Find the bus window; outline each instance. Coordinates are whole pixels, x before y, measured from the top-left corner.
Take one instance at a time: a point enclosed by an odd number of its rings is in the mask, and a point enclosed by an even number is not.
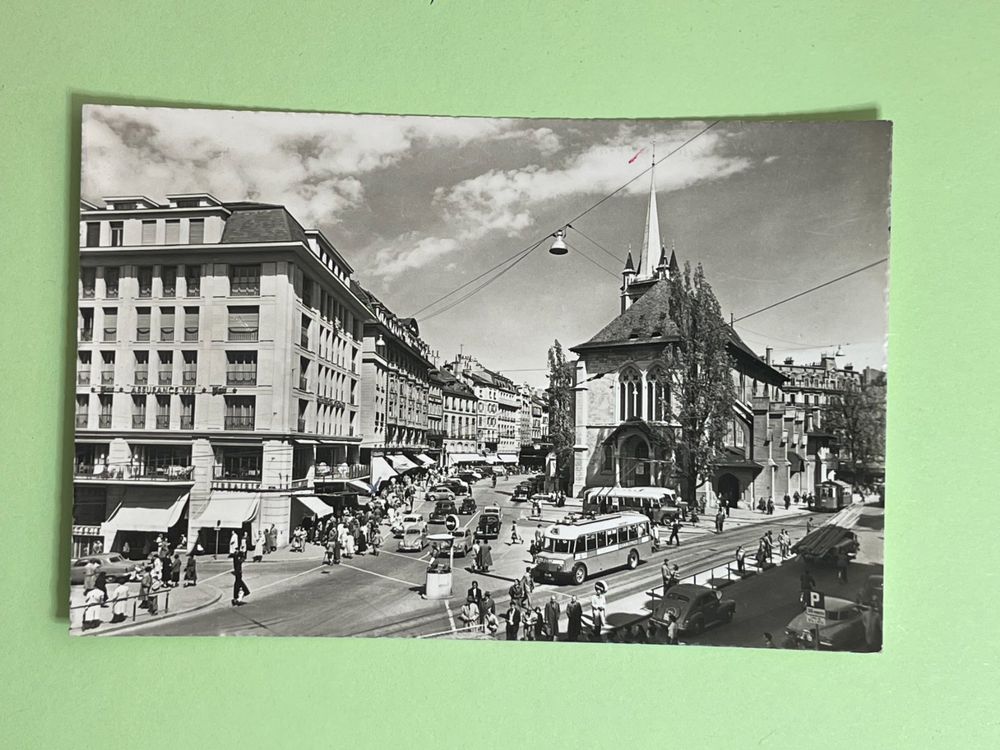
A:
[[[543,544],[543,551],[547,552],[562,553],[572,553],[574,546],[574,540],[570,539],[556,539],[549,537],[545,537]]]
[[[618,529],[612,529],[607,532],[607,536],[606,545],[610,546],[618,544],[619,540],[618,535]]]
[[[607,546],[607,532],[602,531],[598,532],[597,531],[596,544],[597,549],[601,549]]]
[[[628,537],[629,541],[634,541],[638,539],[639,535],[639,527],[633,524],[628,527]]]
[[[648,523],[641,523],[640,526],[640,535],[645,536],[649,534],[649,527]]]
[[[589,552],[596,551],[597,547],[596,536],[593,534],[588,534],[585,539],[586,543],[586,551]]]

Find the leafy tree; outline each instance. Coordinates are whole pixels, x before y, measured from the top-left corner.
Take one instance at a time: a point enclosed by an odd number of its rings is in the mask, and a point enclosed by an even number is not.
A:
[[[885,389],[883,379],[866,381],[861,384],[850,382],[840,394],[831,397],[824,411],[826,429],[836,435],[849,463],[853,466],[856,482],[865,471],[865,467],[877,462],[884,457],[885,445]]]
[[[671,293],[668,315],[678,330],[679,340],[662,353],[661,364],[669,379],[670,389],[664,396],[664,414],[672,414],[677,426],[663,432],[674,459],[674,476],[679,481],[682,498],[690,505],[694,504],[697,489],[710,478],[715,464],[724,452],[727,427],[731,421],[736,395],[731,372],[733,362],[728,350],[729,334],[719,303],[699,264],[692,273],[690,263],[685,263],[684,272],[670,275]]]
[[[574,426],[574,394],[573,389],[574,367],[567,360],[560,342],[556,339],[548,352],[549,382],[548,395],[549,419],[549,435],[557,460],[557,476],[560,484],[564,489],[571,483],[573,470],[575,433]]]

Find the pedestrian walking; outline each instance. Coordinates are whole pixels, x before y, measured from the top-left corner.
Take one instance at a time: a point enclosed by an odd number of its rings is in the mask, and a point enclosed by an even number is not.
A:
[[[773,515],[775,507],[773,498],[769,498],[767,501],[767,515]]]
[[[517,529],[516,522],[513,522],[511,526],[511,536],[510,545],[519,544],[523,544],[523,539],[518,534]]]
[[[723,533],[724,527],[725,518],[726,518],[724,511],[720,508],[716,515],[716,533]]]
[[[256,562],[261,562],[265,553],[267,545],[266,536],[263,529],[259,529],[255,538],[253,561]]]
[[[465,629],[472,631],[478,629],[480,618],[480,613],[479,608],[476,602],[470,598],[463,605],[459,614],[459,619]]]
[[[112,605],[112,615],[111,624],[123,622],[127,619],[127,603],[130,591],[128,585],[124,583],[119,583],[111,597]]]
[[[495,603],[490,592],[485,591],[481,603],[481,613],[484,619],[488,613],[493,613],[495,616],[496,610]]]
[[[277,549],[277,531],[275,526],[273,522],[268,531],[268,542],[269,548],[271,552],[275,552]]]
[[[540,641],[546,640],[545,632],[546,632],[545,620],[541,608],[535,607],[533,611],[533,615],[531,619],[532,628],[534,629],[533,640]]]
[[[593,632],[593,637],[598,640],[601,636],[605,622],[606,612],[606,598],[605,596],[607,588],[603,581],[599,581],[595,583],[595,589],[590,601]]]
[[[374,522],[370,531],[370,540],[371,552],[373,556],[378,556],[380,548],[382,542],[380,532],[377,523]]]
[[[676,547],[680,545],[679,532],[681,528],[681,521],[675,517],[672,522],[670,535],[668,539],[667,545],[670,546],[676,543]]]
[[[84,567],[83,589],[85,594],[95,587],[99,562],[95,559],[89,559]]]
[[[250,591],[243,579],[242,565],[245,553],[238,548],[233,557],[233,574],[234,578],[233,585],[233,591],[231,603],[234,606],[241,606],[245,597],[250,595]]]
[[[506,625],[506,640],[510,641],[514,641],[518,640],[518,634],[521,622],[521,615],[520,611],[512,600],[505,615]]]
[[[185,566],[184,577],[184,585],[185,587],[197,585],[197,571],[195,557],[195,551],[192,549],[188,554]]]
[[[331,534],[326,543],[324,558],[323,562],[327,565],[332,565],[333,563],[336,544],[336,539]]]
[[[83,629],[86,630],[97,628],[101,622],[101,608],[105,600],[104,593],[99,589],[95,587],[89,590],[85,595],[84,600],[85,606],[83,614]]]
[[[156,615],[158,610],[157,597],[153,592],[155,580],[152,575],[152,564],[147,564],[144,569],[144,573],[140,582],[140,602],[139,607],[147,610],[152,615]]]
[[[723,502],[724,513],[726,518],[730,517],[731,506],[731,502],[726,498]]]
[[[784,506],[786,511],[790,509],[791,502],[791,498],[789,494],[786,493],[784,496]]]
[[[479,572],[480,568],[481,545],[478,539],[475,539],[471,549],[472,565],[473,572]]]
[[[467,592],[467,597],[466,601],[475,603],[477,607],[480,607],[483,599],[483,593],[477,581],[473,580],[471,585]]]
[[[673,564],[666,582],[664,586],[664,596],[667,591],[678,583],[680,579],[679,568],[677,564]]]
[[[812,526],[812,520],[811,518],[807,518],[806,525],[806,534],[807,536],[810,532],[811,534]]]
[[[522,617],[522,628],[523,636],[522,640],[528,641],[532,641],[536,640],[538,623],[540,618],[535,608],[527,607]]]
[[[238,533],[234,530],[231,534],[229,542],[229,548],[228,555],[231,559],[239,550],[239,546],[240,542]]]
[[[553,594],[545,606],[543,615],[547,640],[552,641],[557,640],[559,633],[559,620],[561,612],[561,607]]]
[[[782,529],[779,535],[779,547],[782,558],[786,558],[790,556],[790,545],[791,543],[790,536],[787,529]]]
[[[745,574],[745,561],[746,553],[742,545],[739,545],[736,549],[735,556],[737,571],[741,576]]]
[[[670,575],[671,571],[668,559],[665,558],[662,563],[660,569],[663,588],[665,593],[668,588],[668,583],[670,579]]]
[[[493,563],[491,548],[489,540],[483,540],[479,552],[477,560],[479,571],[484,573],[488,572]]]
[[[576,596],[572,595],[570,603],[567,606],[567,640],[573,642],[578,641],[582,628],[582,607]]]
[[[175,551],[173,559],[171,560],[170,587],[176,587],[180,585],[182,563],[179,551]]]

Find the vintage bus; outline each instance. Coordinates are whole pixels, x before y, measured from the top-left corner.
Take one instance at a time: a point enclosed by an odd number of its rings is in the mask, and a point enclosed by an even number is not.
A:
[[[631,511],[592,518],[554,524],[545,531],[541,551],[537,556],[533,573],[536,580],[582,584],[589,576],[623,566],[633,570],[641,562],[641,549],[651,544],[650,519],[642,514]]]
[[[681,512],[684,502],[678,499],[676,492],[672,489],[661,487],[641,486],[643,487],[595,487],[585,491],[583,501],[583,513],[590,516],[627,511],[641,513],[655,524],[669,524],[673,517]]]

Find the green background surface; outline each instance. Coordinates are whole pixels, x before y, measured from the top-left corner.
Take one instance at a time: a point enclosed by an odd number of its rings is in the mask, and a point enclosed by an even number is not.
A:
[[[0,744],[6,747],[505,747],[853,747],[997,747],[996,622],[989,601],[997,587],[996,511],[987,504],[996,463],[987,376],[996,369],[998,238],[997,4],[989,2],[488,2],[415,0],[402,2],[5,3],[0,16],[0,227],[2,330],[0,433]],[[884,653],[870,656],[691,648],[319,639],[73,639],[62,615],[70,517],[71,400],[79,105],[87,100],[353,112],[558,117],[707,117],[860,110],[895,121],[892,212],[887,573],[889,581]]]

